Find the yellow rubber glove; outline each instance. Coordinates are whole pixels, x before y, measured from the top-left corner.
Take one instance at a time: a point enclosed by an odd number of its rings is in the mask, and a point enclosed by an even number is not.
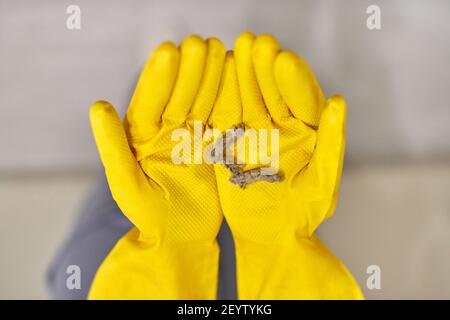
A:
[[[232,231],[236,247],[238,294],[240,299],[361,299],[362,295],[357,283],[347,269],[325,246],[313,233],[324,219],[332,215],[336,205],[338,187],[343,163],[345,136],[345,100],[335,95],[326,101],[316,79],[304,60],[290,51],[282,51],[276,40],[268,35],[255,36],[244,32],[237,40],[235,46],[235,60],[231,59],[224,71],[224,84],[210,118],[211,124],[222,132],[244,121],[245,129],[279,129],[279,171],[285,178],[280,182],[253,182],[244,189],[230,182],[230,171],[221,164],[214,164],[222,209]]]
[[[131,221],[135,227],[118,242],[99,268],[90,290],[89,299],[214,299],[216,295],[218,266],[218,248],[216,237],[222,220],[213,166],[192,164],[173,164],[171,153],[176,142],[172,141],[172,131],[178,128],[186,128],[190,136],[194,134],[190,119],[201,120],[206,123],[215,99],[220,82],[226,52],[222,43],[216,39],[203,40],[196,36],[190,36],[183,41],[180,50],[173,43],[164,43],[155,51],[145,66],[127,112],[124,127],[113,107],[107,102],[96,102],[92,107],[90,113],[92,128],[113,197],[122,211]]]

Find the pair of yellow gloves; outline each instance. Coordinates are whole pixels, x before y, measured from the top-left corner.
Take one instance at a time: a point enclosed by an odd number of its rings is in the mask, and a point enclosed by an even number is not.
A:
[[[332,215],[335,208],[344,155],[346,106],[343,97],[334,96],[326,100],[312,72],[304,60],[292,52],[283,50],[273,36],[244,33],[238,37],[233,52],[228,52],[218,39],[188,36],[179,47],[167,41],[156,49],[145,66],[123,122],[109,102],[98,101],[91,107],[90,116],[94,135],[113,197],[124,214],[130,219],[134,226],[116,245],[99,268],[90,290],[89,299],[215,299],[217,287],[219,249],[216,239],[223,217],[227,219],[235,241],[236,253],[238,298],[244,299],[362,299],[361,291],[351,274],[314,234],[319,224]],[[194,136],[193,121],[202,121],[203,129],[214,128],[223,131],[243,122],[246,129],[279,129],[279,168],[284,177],[283,181],[275,183],[255,182],[243,189],[229,181],[231,173],[221,164],[174,164],[171,155],[174,144],[170,136],[175,129],[186,128]]]

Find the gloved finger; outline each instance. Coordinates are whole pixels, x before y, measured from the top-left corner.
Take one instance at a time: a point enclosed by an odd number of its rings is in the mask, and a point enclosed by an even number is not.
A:
[[[164,218],[155,214],[162,212],[167,212],[166,205],[163,196],[150,186],[149,182],[135,158],[129,146],[125,132],[121,121],[116,111],[108,102],[102,101],[97,101],[92,106],[90,110],[90,116],[91,124],[94,136],[101,159],[104,166],[109,185],[114,199],[122,211],[139,230],[146,236],[154,236],[162,222]],[[148,213],[155,213],[154,215],[149,216]]]
[[[189,122],[198,121],[206,122],[210,114],[216,98],[218,89],[219,87],[225,61],[226,51],[225,47],[221,41],[215,38],[211,38],[207,40],[208,47],[207,52],[207,56],[205,69],[199,91],[195,99],[194,104],[189,114],[188,119]]]
[[[275,78],[279,89],[284,100],[287,104],[294,117],[312,126],[317,126],[319,123],[320,115],[324,105],[325,99],[314,75],[305,61],[294,53],[289,51],[284,51],[279,53],[275,61]]]
[[[258,84],[263,96],[265,104],[269,112],[272,119],[282,119],[290,117],[291,114],[278,89],[275,78],[274,71],[274,64],[277,55],[281,49],[279,44],[275,38],[268,34],[264,34],[257,37],[253,49],[253,62]]]
[[[333,214],[336,204],[339,184],[343,166],[345,146],[346,103],[343,97],[339,96],[333,96],[328,99],[320,120],[317,140],[316,149],[308,166],[303,175],[298,177],[299,183],[302,181],[308,181],[308,185],[303,185],[302,190],[306,193],[314,194],[314,204],[315,210],[305,211],[316,213],[308,219],[310,219],[309,234],[311,234],[324,219],[329,217]]]
[[[179,52],[176,46],[170,42],[165,42],[156,49],[146,64],[142,72],[130,104],[126,114],[126,122],[128,132],[132,141],[140,141],[145,140],[152,136],[157,130],[160,124],[162,113],[168,101],[174,85],[177,74],[179,61]]]
[[[266,125],[270,120],[256,78],[255,71],[253,65],[252,53],[255,37],[252,33],[244,32],[237,38],[235,45],[235,52],[236,66],[241,97],[243,108],[243,120],[246,125],[256,128],[266,127]]]
[[[222,131],[229,129],[242,122],[242,106],[236,70],[236,66],[233,52],[229,51],[226,55],[224,69],[216,100],[208,122],[211,126]]]
[[[207,46],[204,40],[197,36],[193,35],[186,38],[181,45],[181,58],[179,70],[175,86],[167,106],[162,116],[164,121],[177,124],[185,121],[193,103],[201,82],[205,65],[207,50]]]

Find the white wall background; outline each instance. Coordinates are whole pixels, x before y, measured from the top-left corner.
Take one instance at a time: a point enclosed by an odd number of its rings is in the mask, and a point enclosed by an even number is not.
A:
[[[197,33],[203,36],[219,36],[231,50],[235,36],[245,29],[256,33],[269,32],[278,37],[283,46],[296,50],[308,60],[328,95],[338,92],[346,96],[349,105],[348,142],[348,160],[361,162],[400,159],[450,158],[450,107],[449,72],[450,41],[449,2],[444,0],[424,1],[363,1],[355,0],[333,1],[206,1],[135,1],[128,3],[121,1],[0,1],[0,7],[0,165],[1,169],[38,167],[91,167],[97,163],[97,155],[91,138],[88,120],[88,108],[93,101],[100,98],[107,99],[122,109],[126,107],[141,67],[151,50],[160,42],[167,39],[179,41],[188,34]],[[66,28],[66,9],[69,4],[80,5],[82,13],[82,30],[72,32]],[[366,28],[366,9],[369,4],[377,4],[381,7],[382,30],[372,32]]]

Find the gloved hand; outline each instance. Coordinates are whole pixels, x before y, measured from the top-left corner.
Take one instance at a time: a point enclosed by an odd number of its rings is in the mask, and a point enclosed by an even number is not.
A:
[[[224,87],[220,93],[210,118],[212,125],[223,132],[242,122],[246,129],[279,129],[279,171],[284,181],[274,182],[259,181],[248,184],[244,189],[230,182],[230,171],[221,164],[214,164],[222,209],[232,231],[236,248],[238,294],[240,299],[362,299],[359,287],[348,270],[320,241],[313,233],[322,221],[333,214],[335,208],[343,162],[345,138],[345,118],[346,106],[343,97],[334,96],[326,100],[313,74],[304,60],[292,52],[282,51],[276,40],[267,34],[255,38],[251,33],[243,33],[237,40],[235,46],[235,60],[228,64],[237,66],[224,71]],[[259,166],[252,165],[245,168],[249,170]],[[252,151],[247,149],[248,156]]]
[[[173,43],[164,43],[155,51],[145,66],[130,104],[123,125],[113,107],[108,102],[98,101],[92,107],[90,113],[92,128],[113,197],[122,211],[136,226],[120,240],[101,265],[95,277],[89,295],[89,299],[108,299],[112,298],[127,299],[212,299],[216,296],[218,264],[218,248],[216,238],[222,219],[218,198],[214,171],[212,165],[184,164],[174,164],[171,156],[175,142],[171,140],[174,129],[186,129],[191,138],[194,134],[192,120],[201,120],[205,124],[212,108],[220,82],[226,51],[220,40],[212,38],[205,41],[196,36],[190,36],[183,41],[180,50]],[[200,130],[196,135],[203,133],[201,125]]]

